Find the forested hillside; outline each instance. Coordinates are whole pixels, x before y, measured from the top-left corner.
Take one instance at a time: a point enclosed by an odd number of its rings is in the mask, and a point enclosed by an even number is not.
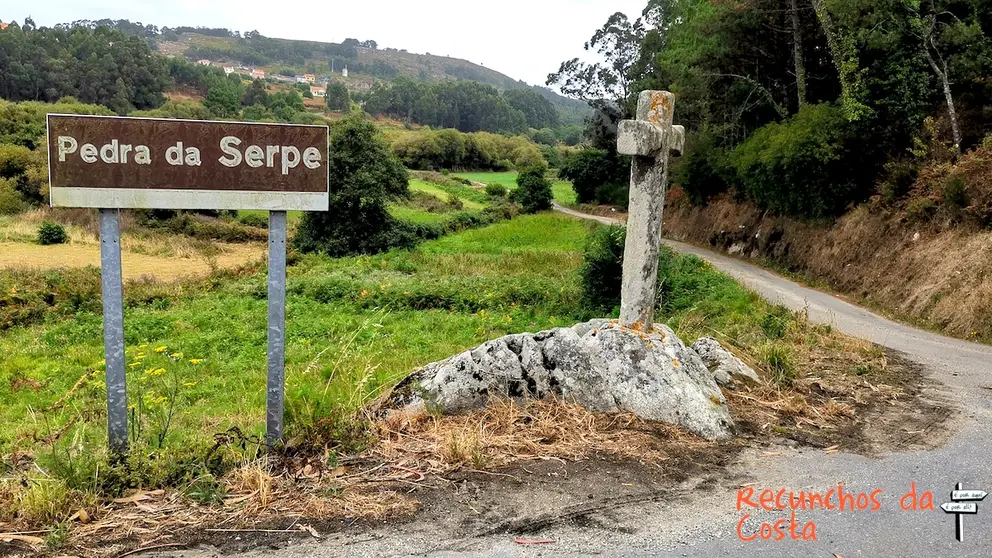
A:
[[[619,119],[631,116],[636,93],[644,89],[669,89],[677,95],[675,120],[688,128],[688,146],[675,178],[696,204],[727,190],[777,214],[810,218],[835,216],[877,193],[893,204],[905,199],[919,170],[935,162],[947,161],[983,142],[992,129],[992,4],[977,0],[651,0],[640,19],[633,21],[621,14],[614,15],[586,46],[603,54],[607,62],[590,66],[577,59],[565,62],[548,80],[566,93],[589,99],[602,113],[598,142],[607,159],[615,142],[611,131]]]
[[[480,66],[461,60],[402,52],[393,49],[379,50],[376,41],[349,39],[340,44],[266,38],[256,31],[244,33],[222,29],[181,27],[173,29],[119,20],[79,21],[50,28],[38,28],[30,18],[20,25],[15,22],[0,34],[0,98],[53,102],[64,97],[108,107],[122,116],[135,110],[150,111],[140,115],[191,118],[240,118],[253,121],[314,122],[314,116],[306,113],[304,99],[313,97],[308,84],[298,85],[294,76],[308,72],[327,85],[326,110],[346,113],[354,100],[372,115],[398,119],[414,124],[454,128],[464,132],[484,131],[508,134],[529,134],[534,140],[551,146],[561,142],[574,145],[582,141],[582,122],[589,109],[582,101],[565,98],[543,87],[532,87]],[[244,81],[256,66],[268,68],[265,84],[248,86]],[[179,92],[178,101],[167,101],[165,92]],[[202,97],[202,103],[189,102],[189,96]],[[209,65],[195,64],[198,59],[211,61]]]

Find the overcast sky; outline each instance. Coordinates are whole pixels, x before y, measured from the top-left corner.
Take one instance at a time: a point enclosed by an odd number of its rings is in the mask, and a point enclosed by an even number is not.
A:
[[[648,0],[501,0],[486,2],[467,0],[382,0],[287,2],[248,0],[46,0],[40,3],[20,2],[0,9],[0,19],[21,21],[30,15],[40,27],[82,19],[126,19],[159,26],[175,27],[179,25],[221,27],[244,32],[256,29],[268,37],[337,42],[349,37],[376,40],[380,48],[391,47],[467,59],[529,83],[543,85],[548,73],[556,71],[563,60],[591,55],[584,52],[583,45],[613,12],[621,11],[632,17],[639,17]]]

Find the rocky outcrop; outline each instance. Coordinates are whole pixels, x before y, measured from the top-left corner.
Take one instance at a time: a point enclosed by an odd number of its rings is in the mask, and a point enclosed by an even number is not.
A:
[[[563,328],[532,334],[516,334],[497,339],[443,361],[427,365],[404,383],[414,396],[414,404],[423,403],[441,412],[454,413],[480,408],[492,397],[535,398],[557,396],[576,403],[592,411],[607,412],[629,411],[645,418],[679,425],[707,439],[729,438],[733,424],[725,399],[710,372],[697,354],[689,348],[666,326],[658,326],[649,334],[619,327],[614,321],[598,320],[568,328]]]
[[[739,382],[746,383],[760,383],[760,378],[754,370],[721,345],[717,340],[709,337],[705,337],[697,340],[690,348],[699,355],[720,386],[729,386]]]

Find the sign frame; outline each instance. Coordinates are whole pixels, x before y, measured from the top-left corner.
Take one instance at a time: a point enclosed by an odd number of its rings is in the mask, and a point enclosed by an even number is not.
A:
[[[101,282],[103,306],[108,422],[108,444],[113,454],[119,458],[127,454],[129,437],[124,328],[123,287],[120,228],[120,209],[230,210],[235,209],[269,210],[266,423],[266,443],[270,449],[281,443],[284,429],[285,389],[285,359],[287,210],[326,211],[329,205],[329,127],[325,125],[306,125],[87,115],[53,114],[46,115],[46,127],[49,169],[50,203],[51,207],[75,207],[99,209],[101,252]],[[263,190],[255,191],[239,190],[106,188],[54,186],[51,116],[60,117],[154,121],[260,126],[323,128],[324,145],[321,151],[325,167],[324,190],[317,192]]]
[[[145,208],[183,210],[253,210],[284,211],[289,210],[312,211],[327,211],[329,202],[329,151],[326,145],[322,150],[326,188],[320,192],[290,192],[230,189],[216,190],[173,188],[167,189],[71,187],[55,186],[52,178],[55,154],[52,149],[51,123],[52,117],[60,117],[102,120],[120,120],[174,123],[190,123],[196,125],[215,124],[249,126],[268,126],[280,128],[308,128],[323,129],[325,138],[329,133],[329,125],[319,125],[232,121],[179,119],[49,113],[46,117],[46,132],[48,151],[50,199],[50,207],[71,207],[105,209],[138,209]]]

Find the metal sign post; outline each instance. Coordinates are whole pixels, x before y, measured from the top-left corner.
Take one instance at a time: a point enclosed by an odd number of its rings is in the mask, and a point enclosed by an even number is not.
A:
[[[126,453],[128,444],[127,413],[128,406],[126,389],[124,328],[123,323],[123,297],[119,210],[113,209],[100,209],[101,273],[104,322],[105,360],[107,399],[109,445],[112,452],[118,455]]]
[[[267,371],[267,423],[266,440],[270,448],[276,445],[282,440],[285,397],[284,393],[285,377],[285,331],[286,311],[285,306],[286,284],[286,257],[287,213],[283,211],[271,211],[269,217],[268,294],[268,348]]]
[[[328,130],[327,126],[200,121],[49,114],[47,123],[51,206],[100,209],[100,225],[109,447],[118,456],[128,451],[128,413],[123,314],[123,297],[119,209],[253,209],[270,211],[269,246],[266,440],[271,448],[282,440],[285,403],[285,322],[287,210],[322,211],[328,210]]]

